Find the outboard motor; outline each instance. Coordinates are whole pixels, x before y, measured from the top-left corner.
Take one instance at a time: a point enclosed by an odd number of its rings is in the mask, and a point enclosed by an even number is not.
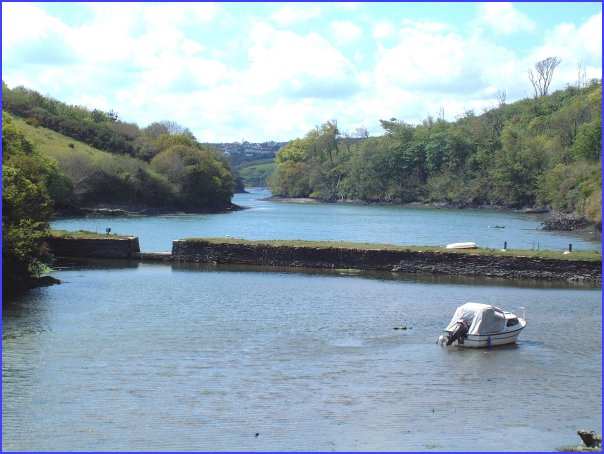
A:
[[[450,335],[447,341],[446,345],[449,346],[454,342],[459,339],[459,343],[463,345],[463,341],[469,330],[469,326],[466,320],[461,319],[456,322],[456,326]]]

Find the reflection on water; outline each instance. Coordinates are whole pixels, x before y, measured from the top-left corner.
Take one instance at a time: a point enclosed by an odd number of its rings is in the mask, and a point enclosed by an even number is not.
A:
[[[234,272],[242,272],[251,271],[309,275],[344,276],[354,276],[376,280],[381,280],[423,283],[481,286],[496,286],[526,288],[550,288],[587,289],[601,289],[600,283],[587,282],[554,280],[518,279],[488,278],[473,276],[463,276],[428,274],[417,274],[398,272],[371,270],[339,269],[329,269],[298,267],[291,267],[221,264],[185,263],[172,263],[172,270],[196,270]]]
[[[601,402],[601,298],[600,288],[559,285],[555,287],[452,277],[199,265],[96,262],[66,267],[54,274],[63,284],[40,289],[3,306],[3,450],[162,450],[329,451],[552,450],[558,446],[576,444],[576,429],[587,428],[601,432],[601,406],[585,402],[586,392],[592,402]],[[434,343],[458,305],[468,300],[491,303],[503,308],[526,307],[528,324],[515,346],[485,350],[442,348]],[[404,324],[409,330],[394,330]]]
[[[261,272],[308,275],[341,276],[356,276],[360,278],[379,280],[388,280],[423,283],[460,285],[483,286],[496,286],[526,288],[537,288],[600,289],[602,284],[590,282],[551,280],[488,278],[473,276],[465,276],[426,274],[414,274],[398,272],[348,269],[330,269],[316,268],[227,264],[189,263],[176,262],[172,263],[148,262],[143,263],[137,260],[128,260],[77,258],[59,258],[53,264],[53,269],[57,271],[76,268],[101,270],[106,269],[137,268],[141,266],[170,266],[173,271],[192,271],[190,270],[209,271],[238,272]]]

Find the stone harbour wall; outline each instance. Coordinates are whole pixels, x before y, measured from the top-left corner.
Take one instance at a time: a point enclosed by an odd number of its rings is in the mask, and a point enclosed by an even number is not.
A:
[[[405,273],[486,277],[514,279],[564,280],[582,282],[602,282],[602,261],[539,258],[520,256],[492,256],[475,254],[471,252],[385,250],[329,246],[294,246],[248,243],[221,242],[197,240],[173,240],[172,252],[154,253],[140,253],[138,237],[114,238],[73,238],[51,237],[48,241],[52,253],[57,257],[131,259],[135,260],[192,263],[231,264],[339,269],[374,270]]]
[[[338,269],[381,270],[393,272],[491,277],[514,279],[535,279],[601,282],[601,261],[564,260],[537,258],[518,256],[491,256],[466,253],[422,251],[377,250],[333,247],[282,246],[263,244],[220,243],[201,241],[177,240],[173,242],[172,261],[183,262],[235,264],[302,267]]]
[[[106,238],[65,238],[52,236],[46,240],[53,255],[58,257],[81,258],[104,258],[127,259],[138,258],[140,250],[138,237],[130,237],[112,238],[109,236]]]

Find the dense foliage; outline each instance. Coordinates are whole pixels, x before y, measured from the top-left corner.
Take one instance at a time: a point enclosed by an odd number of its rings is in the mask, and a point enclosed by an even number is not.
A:
[[[47,254],[44,239],[48,231],[48,222],[52,208],[52,194],[56,197],[69,197],[70,187],[64,175],[59,170],[55,162],[39,152],[12,123],[10,119],[3,115],[2,128],[2,252],[3,292],[16,289],[27,288],[27,279],[30,275],[38,273]]]
[[[180,207],[192,209],[219,209],[229,206],[234,188],[234,179],[226,158],[217,151],[194,144],[192,140],[190,144],[176,143],[168,146],[151,160],[151,167],[166,177],[178,195],[177,202]]]
[[[564,212],[579,212],[601,226],[601,81],[593,81],[587,87],[579,88],[573,87],[534,99],[527,99],[508,105],[504,104],[478,115],[470,110],[453,123],[430,117],[418,125],[411,125],[396,119],[381,120],[385,135],[353,141],[348,134],[341,134],[335,121],[330,121],[308,132],[304,138],[293,140],[279,150],[276,157],[277,166],[269,179],[269,186],[275,195],[290,197],[312,197],[327,201],[335,201],[347,199],[390,203],[423,202],[444,202],[462,206],[478,206],[497,205],[515,208],[546,204]]]
[[[22,130],[38,144],[41,152],[54,158],[66,177],[60,183],[69,185],[72,189],[69,197],[56,198],[51,194],[58,210],[82,207],[109,206],[140,210],[148,208],[169,211],[177,210],[194,212],[223,210],[230,207],[235,184],[235,177],[228,161],[219,153],[199,143],[190,131],[171,121],[155,122],[144,128],[120,121],[116,113],[69,105],[44,96],[35,91],[22,87],[11,89],[3,83],[3,109],[23,119]],[[62,136],[53,135],[44,128],[57,132]]]

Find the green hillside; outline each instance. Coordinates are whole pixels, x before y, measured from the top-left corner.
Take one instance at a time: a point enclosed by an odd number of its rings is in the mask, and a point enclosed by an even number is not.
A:
[[[56,159],[61,170],[73,184],[73,197],[69,204],[71,208],[106,206],[140,210],[145,209],[196,212],[220,211],[231,208],[231,200],[235,186],[235,177],[230,165],[222,153],[200,143],[188,129],[169,121],[155,122],[144,128],[121,121],[116,113],[69,105],[24,87],[10,88],[2,83],[3,115],[9,113],[17,126],[34,142],[41,152]],[[55,200],[55,208],[64,208],[63,203]]]
[[[246,187],[267,187],[267,177],[272,174],[276,166],[275,159],[271,158],[251,162],[238,166],[237,170],[243,181]]]

